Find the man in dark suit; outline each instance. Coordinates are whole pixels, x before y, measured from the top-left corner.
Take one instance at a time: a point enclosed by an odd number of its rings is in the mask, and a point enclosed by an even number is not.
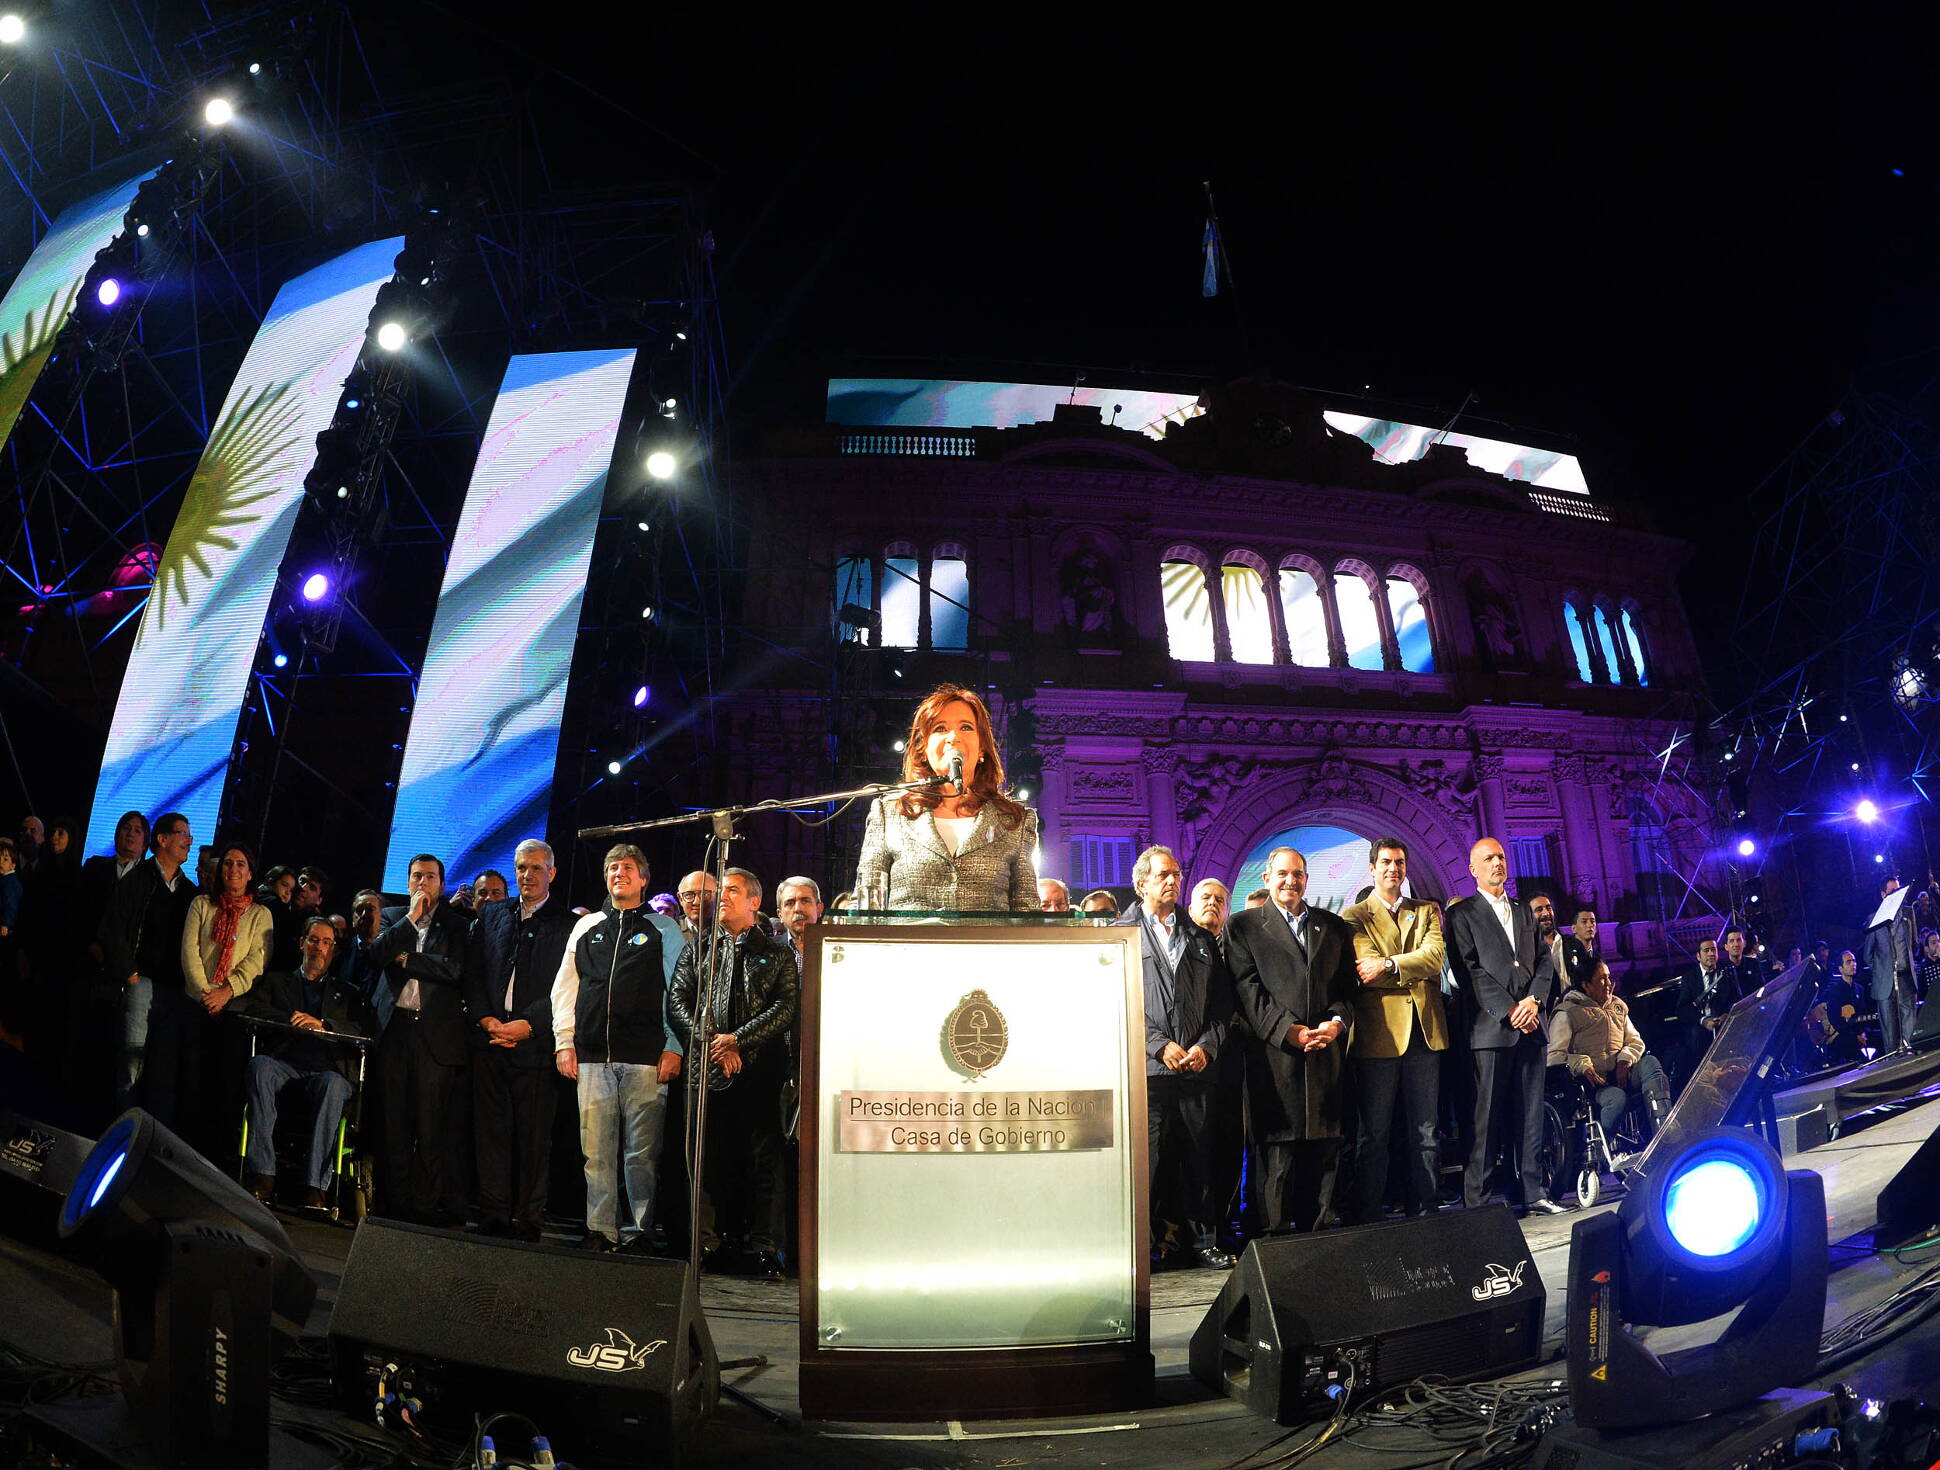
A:
[[[1695,1071],[1708,1050],[1715,1028],[1740,997],[1738,971],[1721,960],[1717,942],[1707,938],[1698,944],[1696,961],[1680,971],[1675,1015],[1680,1027],[1676,1084],[1680,1089]]]
[[[1281,847],[1268,855],[1264,872],[1269,902],[1232,916],[1227,926],[1227,957],[1242,1018],[1250,1032],[1247,1077],[1252,1137],[1263,1164],[1261,1194],[1271,1228],[1313,1229],[1327,1216],[1334,1190],[1342,1127],[1342,1072],[1346,1038],[1353,1025],[1356,980],[1351,929],[1339,917],[1304,904],[1308,875],[1303,854]]]
[[[1603,959],[1597,939],[1597,916],[1592,908],[1585,906],[1576,910],[1570,932],[1562,936],[1560,948],[1564,968],[1558,978],[1557,997],[1568,990],[1585,988],[1593,976],[1596,968]]]
[[[1891,920],[1868,928],[1865,940],[1865,958],[1870,971],[1871,995],[1880,1018],[1881,1055],[1908,1047],[1916,1011],[1915,965],[1919,950],[1915,935],[1913,905],[1903,901]],[[1901,889],[1898,874],[1888,874],[1881,882],[1879,892],[1882,901]]]
[[[386,967],[383,981],[394,1001],[377,1050],[377,1072],[383,1116],[382,1170],[378,1185],[388,1213],[398,1218],[448,1226],[463,1223],[459,1162],[453,1155],[451,1131],[458,1125],[457,1093],[464,1080],[469,1044],[461,991],[461,971],[470,925],[469,916],[442,902],[445,869],[437,856],[423,853],[411,859],[406,873],[410,904],[384,908],[379,935],[370,947],[373,960]]]
[[[1747,931],[1739,926],[1733,925],[1726,928],[1722,935],[1723,965],[1728,969],[1732,990],[1732,998],[1725,1008],[1760,988],[1764,984],[1765,976],[1755,956],[1749,950]]]
[[[1193,921],[1178,902],[1183,874],[1171,848],[1153,845],[1140,854],[1133,867],[1133,886],[1141,901],[1117,922],[1141,929],[1146,1048],[1149,1193],[1156,1215],[1163,1162],[1170,1157],[1181,1175],[1185,1249],[1200,1266],[1230,1270],[1235,1259],[1217,1247],[1211,1177],[1213,1142],[1209,1121],[1216,1066],[1234,1004],[1230,978],[1214,937]]]
[[[1464,1205],[1474,1209],[1483,1203],[1489,1162],[1492,1124],[1500,1118],[1519,1170],[1523,1203],[1530,1212],[1553,1214],[1564,1211],[1546,1196],[1540,1176],[1543,1086],[1547,1050],[1546,1025],[1557,993],[1556,976],[1547,950],[1538,943],[1536,923],[1526,907],[1507,898],[1507,858],[1499,840],[1485,836],[1471,848],[1470,868],[1478,886],[1475,895],[1448,909],[1447,948],[1469,1020],[1469,1041],[1475,1085],[1470,1152],[1464,1179]]]
[[[518,845],[513,859],[517,897],[483,902],[478,911],[463,966],[465,1010],[470,1020],[474,1148],[481,1233],[538,1241],[541,1235],[548,1184],[554,1105],[551,994],[577,915],[549,890],[555,873],[554,853],[545,842],[530,838]]]

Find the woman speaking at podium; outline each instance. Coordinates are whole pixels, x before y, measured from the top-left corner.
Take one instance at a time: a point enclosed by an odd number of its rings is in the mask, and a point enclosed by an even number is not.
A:
[[[1034,911],[1039,907],[1033,856],[1038,831],[1035,813],[1003,793],[1004,773],[988,710],[974,690],[943,684],[925,699],[914,712],[903,754],[903,781],[936,783],[925,789],[882,796],[871,805],[855,886],[860,901],[873,901],[891,910]]]

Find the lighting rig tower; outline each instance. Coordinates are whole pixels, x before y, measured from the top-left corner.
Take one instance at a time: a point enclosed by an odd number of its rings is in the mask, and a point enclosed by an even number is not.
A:
[[[1882,872],[1896,867],[1910,887],[1920,888],[1937,860],[1929,801],[1940,773],[1940,721],[1935,710],[1940,664],[1940,377],[1902,391],[1852,390],[1760,488],[1766,514],[1755,530],[1735,624],[1733,664],[1745,678],[1710,730],[1722,789],[1775,861],[1756,876],[1783,885],[1814,925],[1852,926]]]

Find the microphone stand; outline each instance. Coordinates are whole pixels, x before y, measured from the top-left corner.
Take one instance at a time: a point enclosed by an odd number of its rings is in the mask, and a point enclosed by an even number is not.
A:
[[[667,827],[709,822],[720,851],[713,876],[716,882],[716,917],[706,933],[704,960],[696,960],[696,998],[686,1060],[686,1081],[690,1103],[688,1126],[691,1135],[689,1193],[689,1252],[686,1276],[698,1302],[702,1249],[701,1226],[711,1043],[713,1038],[713,992],[721,935],[718,914],[719,895],[724,891],[730,860],[730,843],[742,838],[736,827],[743,818],[756,813],[793,811],[885,795],[930,789],[951,783],[948,775],[929,779],[898,783],[874,783],[854,789],[788,800],[770,799],[747,805],[728,806],[655,819],[579,829],[577,836],[584,840],[599,840]]]

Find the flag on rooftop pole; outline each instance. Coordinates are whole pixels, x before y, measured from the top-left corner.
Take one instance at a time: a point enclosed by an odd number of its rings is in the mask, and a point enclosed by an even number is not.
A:
[[[1202,297],[1215,297],[1219,290],[1219,259],[1220,245],[1216,218],[1209,216],[1206,223],[1202,244],[1203,248]]]

